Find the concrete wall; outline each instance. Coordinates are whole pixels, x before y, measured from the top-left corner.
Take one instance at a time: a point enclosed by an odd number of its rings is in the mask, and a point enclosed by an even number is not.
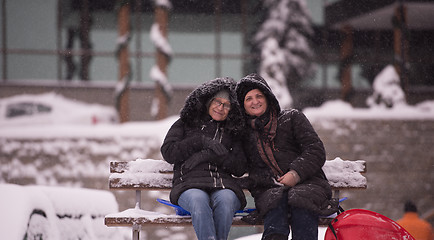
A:
[[[414,120],[334,120],[321,119],[323,120],[313,121],[313,125],[317,130],[325,145],[327,153],[327,159],[333,159],[337,157],[355,160],[359,159],[367,161],[367,171],[365,175],[369,181],[367,190],[345,191],[341,194],[350,198],[343,203],[344,208],[362,208],[378,212],[395,220],[401,217],[403,210],[403,205],[406,200],[413,200],[417,205],[421,214],[434,209],[434,121]]]

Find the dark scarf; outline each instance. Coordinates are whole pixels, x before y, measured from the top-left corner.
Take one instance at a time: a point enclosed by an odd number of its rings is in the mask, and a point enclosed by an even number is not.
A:
[[[257,147],[260,155],[262,159],[272,171],[276,177],[283,175],[283,171],[279,167],[275,159],[273,154],[274,144],[274,138],[276,134],[277,124],[277,115],[276,110],[272,109],[266,112],[259,117],[254,118],[250,120],[251,127],[255,130],[255,134],[257,143]]]

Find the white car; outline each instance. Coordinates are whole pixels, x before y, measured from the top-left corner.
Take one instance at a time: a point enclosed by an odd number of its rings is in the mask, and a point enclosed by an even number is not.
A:
[[[2,196],[0,199],[0,233],[1,239],[15,240],[32,239],[67,239],[112,240],[125,239],[125,233],[121,229],[113,228],[109,228],[104,225],[104,216],[111,213],[118,211],[118,204],[113,194],[109,191],[79,188],[56,187],[40,186],[24,186],[12,184],[0,184],[0,191]]]
[[[18,95],[0,99],[0,126],[4,126],[45,124],[56,124],[60,123],[65,124],[86,124],[115,123],[119,122],[117,112],[114,107],[97,104],[91,104],[69,99],[52,92],[32,95],[30,94]]]

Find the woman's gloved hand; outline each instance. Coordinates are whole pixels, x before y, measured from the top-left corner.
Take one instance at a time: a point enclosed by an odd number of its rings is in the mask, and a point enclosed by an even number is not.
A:
[[[228,151],[225,146],[221,143],[217,141],[207,137],[203,136],[203,144],[204,148],[206,148],[210,149],[218,156],[222,156],[227,154],[228,152]]]
[[[189,158],[187,159],[183,165],[183,169],[184,168],[187,170],[193,169],[194,167],[203,162],[204,162],[208,161],[210,152],[209,148],[205,150],[203,150],[194,154]]]

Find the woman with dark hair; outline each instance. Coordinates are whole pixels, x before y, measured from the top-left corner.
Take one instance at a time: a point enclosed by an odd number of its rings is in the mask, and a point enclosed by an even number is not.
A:
[[[257,211],[242,219],[248,222],[255,223],[259,220],[264,219],[264,231],[262,239],[269,240],[287,240],[291,226],[293,239],[301,239],[318,240],[318,223],[319,215],[328,215],[337,211],[337,201],[332,198],[331,188],[322,169],[325,162],[325,150],[322,142],[308,120],[303,113],[295,109],[281,110],[279,103],[266,81],[260,76],[256,74],[250,74],[241,79],[236,88],[238,100],[243,109],[247,127],[247,136],[243,143],[245,153],[248,160],[249,190],[254,198]]]
[[[246,169],[246,159],[243,152],[240,137],[244,126],[239,106],[237,102],[235,92],[236,82],[231,78],[218,78],[204,83],[191,92],[187,99],[178,119],[169,130],[161,148],[161,152],[165,160],[174,165],[173,187],[170,193],[170,201],[180,206],[191,213],[194,230],[199,240],[223,240],[227,239],[235,212],[245,207],[246,203],[245,196],[241,188],[235,181],[233,176],[242,176]]]

